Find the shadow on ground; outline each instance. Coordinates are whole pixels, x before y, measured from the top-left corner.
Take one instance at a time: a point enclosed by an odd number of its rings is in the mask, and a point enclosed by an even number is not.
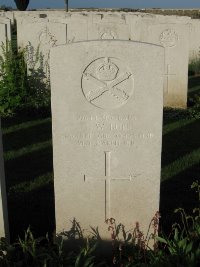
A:
[[[54,192],[53,183],[48,184],[48,185],[38,188],[27,193],[24,192],[20,193],[15,193],[8,197],[8,206],[11,240],[14,241],[19,237],[17,236],[24,237],[24,232],[30,226],[33,233],[35,237],[46,236],[47,232],[51,238],[55,230],[55,220],[54,197]]]
[[[184,126],[180,125],[168,133],[163,135],[162,152],[162,178],[160,195],[161,195],[160,201],[161,223],[161,227],[166,233],[170,232],[172,224],[176,222],[180,222],[180,215],[173,212],[177,208],[184,208],[187,212],[191,214],[193,209],[199,205],[197,196],[194,190],[191,189],[191,184],[196,180],[200,181],[200,162],[198,152],[199,147],[200,149],[200,119],[192,121]],[[179,123],[179,116],[173,122]],[[198,77],[198,83],[200,83],[200,77]],[[164,124],[167,124],[166,120]]]
[[[52,139],[51,126],[51,122],[50,118],[43,118],[36,116],[17,116],[12,118],[3,120],[3,127],[5,132],[3,135],[5,158],[5,168],[6,182],[8,197],[8,205],[11,240],[14,241],[20,236],[24,236],[24,231],[30,226],[35,236],[45,236],[47,232],[51,235],[55,229],[54,191],[52,174],[53,172],[53,157],[51,139]],[[43,141],[46,145],[43,146]],[[8,153],[10,153],[8,158]]]

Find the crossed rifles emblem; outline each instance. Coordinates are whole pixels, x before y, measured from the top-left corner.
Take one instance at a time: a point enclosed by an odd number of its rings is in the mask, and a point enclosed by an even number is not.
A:
[[[129,79],[129,78],[132,74],[128,72],[126,72],[123,74],[111,81],[104,81],[99,79],[88,73],[84,73],[84,78],[92,83],[97,88],[95,89],[90,91],[86,94],[86,98],[91,102],[103,95],[104,93],[108,92],[114,97],[122,101],[122,102],[126,101],[129,97],[129,95],[123,89],[117,88],[118,85]]]

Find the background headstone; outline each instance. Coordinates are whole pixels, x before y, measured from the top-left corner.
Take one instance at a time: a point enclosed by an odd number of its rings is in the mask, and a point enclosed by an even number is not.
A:
[[[188,76],[189,49],[189,24],[173,23],[162,23],[159,21],[154,21],[147,19],[142,19],[141,22],[141,32],[140,41],[148,42],[153,43],[164,46],[165,50],[165,69],[164,78],[165,76],[164,85],[164,106],[170,107],[183,108],[187,107]]]
[[[7,201],[6,191],[5,178],[4,168],[3,151],[2,135],[1,128],[1,118],[0,120],[0,237],[6,237],[9,241],[9,231],[8,220]]]
[[[55,198],[57,232],[71,228],[71,221],[75,218],[85,230],[84,234],[88,235],[91,226],[98,226],[100,234],[105,239],[110,237],[104,220],[112,217],[125,225],[129,229],[135,227],[134,222],[138,221],[142,229],[146,232],[151,219],[159,208],[159,201],[162,125],[163,93],[164,49],[159,46],[137,42],[112,40],[81,42],[53,48],[51,54],[51,79],[53,143]]]
[[[3,54],[2,47],[2,45],[6,45],[6,42],[11,40],[11,23],[9,19],[2,17],[0,17],[0,56],[4,55]]]
[[[69,43],[86,40],[88,39],[88,18],[89,20],[88,14],[83,14],[80,13],[76,14],[70,14],[70,16],[66,17],[65,23],[67,24],[67,43]]]
[[[36,18],[31,18],[25,17],[27,18],[18,19],[17,24],[18,33],[17,37],[19,50],[25,48],[27,53],[27,62],[28,68],[37,68],[44,72],[43,74],[45,78],[49,79],[49,56],[51,47],[62,44],[66,44],[67,38],[67,26],[65,23],[61,23],[54,21],[52,22],[45,18],[40,18],[42,19]],[[36,58],[39,58],[38,63]]]
[[[189,57],[190,61],[194,60],[200,57],[200,20],[198,19],[193,19],[191,20],[190,35],[190,48]]]
[[[89,19],[90,24],[88,24],[88,40],[103,39],[115,39],[126,40],[130,40],[131,35],[130,32],[130,27],[131,26],[126,23],[126,16],[119,13],[117,14],[109,14],[104,13],[106,14],[97,14],[89,17],[93,19]]]
[[[3,19],[0,15],[0,24],[5,24],[6,26],[6,38],[9,40],[11,40],[11,20],[8,18],[4,18],[3,16]]]
[[[0,11],[0,18],[6,18],[10,19],[11,23],[14,24],[14,12],[12,11]]]

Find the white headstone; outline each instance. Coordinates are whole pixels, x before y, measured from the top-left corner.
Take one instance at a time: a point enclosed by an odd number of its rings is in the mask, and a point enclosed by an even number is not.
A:
[[[130,25],[127,24],[125,15],[121,15],[120,13],[114,14],[107,14],[103,13],[105,14],[99,14],[93,15],[89,21],[88,26],[88,40],[93,40],[98,39],[96,40],[103,39],[112,39],[129,40],[131,35],[130,32]]]
[[[88,38],[88,15],[80,14],[71,14],[70,16],[66,18],[67,30],[67,41],[68,43],[80,41],[87,40]]]
[[[14,24],[14,12],[12,11],[0,11],[0,18],[6,18],[10,19],[11,23]]]
[[[164,46],[165,50],[165,69],[164,102],[164,106],[180,108],[186,108],[187,106],[188,75],[189,48],[189,24],[173,23],[162,23],[158,20],[157,22],[143,19],[141,22],[141,32],[140,41],[148,42],[153,43]]]
[[[104,239],[110,238],[105,220],[112,217],[125,225],[127,229],[132,229],[137,220],[140,224],[145,233],[151,220],[159,206],[159,200],[161,153],[162,125],[163,93],[164,48],[155,45],[137,42],[113,40],[101,40],[75,43],[53,48],[51,52],[51,74],[54,168],[55,199],[57,232],[70,229],[74,217],[85,231],[86,236],[90,231],[90,226],[98,226],[100,234]]]
[[[5,179],[4,167],[3,152],[2,136],[1,129],[1,118],[0,120],[0,237],[6,237],[9,241],[9,229],[8,222],[7,203],[6,190]]]
[[[56,17],[58,18],[63,17],[67,14],[66,11],[62,10],[50,10],[52,9],[47,10],[43,9],[44,10],[37,10],[21,11],[13,11],[14,17],[16,21],[21,18],[29,17],[36,18],[43,18]]]
[[[0,56],[2,56],[3,55],[2,46],[5,46],[7,41],[10,41],[11,39],[11,25],[10,20],[6,18],[1,18],[0,16]]]
[[[18,33],[17,37],[18,41],[18,47],[27,49],[28,56],[27,61],[28,67],[31,68],[35,65],[36,59],[38,57],[37,52],[39,50],[39,61],[37,65],[40,68],[44,71],[44,75],[49,79],[49,55],[51,47],[62,44],[66,44],[67,38],[67,25],[64,23],[52,22],[47,19],[43,19],[27,18],[27,17],[22,19],[18,19],[17,24]]]
[[[198,19],[193,19],[191,20],[190,33],[190,50],[189,57],[190,61],[197,59],[200,57],[200,20]]]
[[[6,28],[6,32],[5,35],[8,40],[11,40],[11,20],[7,18],[1,17],[0,18],[0,24],[5,24]]]
[[[0,23],[0,42],[2,45],[2,42],[5,43],[7,35],[6,34],[6,24],[2,23]]]

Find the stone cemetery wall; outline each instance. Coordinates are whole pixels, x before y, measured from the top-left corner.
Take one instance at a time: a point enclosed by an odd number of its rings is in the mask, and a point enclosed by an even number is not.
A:
[[[71,221],[75,218],[85,230],[84,235],[88,235],[90,231],[90,225],[94,227],[98,226],[101,237],[105,239],[109,238],[108,227],[104,222],[112,217],[125,225],[127,230],[135,227],[134,223],[138,221],[142,230],[147,233],[148,226],[155,213],[159,208],[160,169],[161,163],[162,116],[163,100],[164,49],[156,45],[129,41],[111,40],[79,42],[52,48],[51,55],[51,86],[52,104],[54,176],[57,232],[71,228]]]
[[[6,189],[5,182],[4,166],[3,155],[3,146],[2,142],[1,123],[1,118],[0,121],[0,237],[6,237],[9,241],[9,230],[8,223],[7,204]]]

